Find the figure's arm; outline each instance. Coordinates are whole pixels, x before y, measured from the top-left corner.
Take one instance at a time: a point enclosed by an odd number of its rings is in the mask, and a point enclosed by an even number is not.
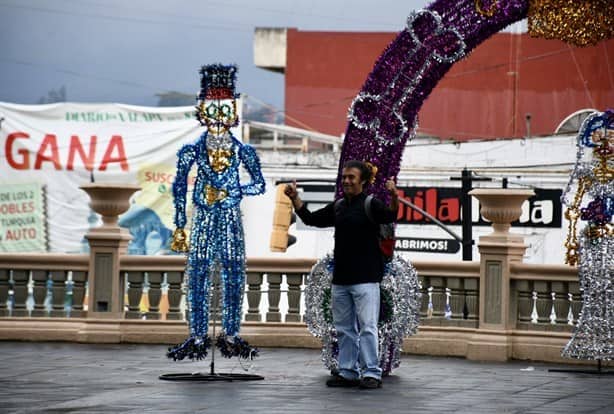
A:
[[[583,197],[590,183],[590,179],[586,176],[581,176],[578,182],[578,188],[572,203],[565,211],[565,217],[569,222],[567,235],[565,244],[566,250],[566,257],[565,262],[571,266],[576,266],[578,259],[578,250],[579,246],[577,238],[577,228],[576,230],[577,221],[580,216],[580,206]]]
[[[245,166],[252,180],[248,183],[240,186],[242,195],[257,195],[265,193],[265,182],[263,177],[259,160],[255,150],[251,145],[243,144],[238,152],[241,160]]]
[[[175,211],[174,224],[179,229],[183,229],[186,224],[186,209],[188,182],[188,177],[190,170],[196,159],[197,155],[196,146],[189,144],[184,146],[178,151],[178,156],[176,176],[172,186],[173,199]]]

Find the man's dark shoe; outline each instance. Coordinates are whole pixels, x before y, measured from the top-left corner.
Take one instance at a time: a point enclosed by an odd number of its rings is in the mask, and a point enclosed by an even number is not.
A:
[[[378,379],[371,377],[363,377],[360,381],[360,385],[359,383],[360,388],[365,389],[372,389],[381,388],[382,386],[382,381]]]
[[[343,377],[340,375],[336,375],[332,378],[328,380],[327,379],[326,385],[330,387],[345,387],[347,388],[352,387],[356,387],[360,384],[360,380],[356,379],[352,380],[353,379],[347,379]]]

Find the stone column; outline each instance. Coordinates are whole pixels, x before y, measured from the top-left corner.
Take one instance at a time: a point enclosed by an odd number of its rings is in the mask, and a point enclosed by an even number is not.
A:
[[[127,252],[127,245],[131,238],[127,230],[119,227],[118,222],[118,216],[129,209],[129,200],[131,195],[140,188],[139,186],[119,183],[93,183],[80,186],[90,197],[92,210],[101,215],[103,223],[101,227],[91,229],[85,236],[89,242],[90,247],[88,309],[87,318],[124,319],[124,279],[120,274],[120,256]]]
[[[516,325],[517,304],[516,295],[511,289],[510,276],[510,263],[521,262],[526,248],[523,237],[509,232],[512,222],[520,217],[522,203],[534,194],[533,190],[513,189],[474,189],[469,193],[477,198],[481,205],[480,213],[492,223],[493,233],[480,237],[478,245],[480,256],[479,324],[479,328],[468,344],[467,359],[503,361],[510,359],[512,354],[512,342],[511,331]]]
[[[281,294],[280,287],[282,280],[282,275],[278,273],[267,273],[268,290],[268,294],[269,308],[266,314],[266,322],[281,322],[281,315],[279,307],[280,298]]]

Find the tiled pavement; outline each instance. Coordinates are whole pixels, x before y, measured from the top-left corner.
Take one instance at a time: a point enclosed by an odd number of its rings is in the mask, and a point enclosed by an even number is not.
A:
[[[614,375],[602,375],[550,372],[551,365],[515,361],[507,363],[479,363],[462,359],[404,356],[400,368],[384,380],[384,388],[373,390],[347,389],[332,389],[324,386],[328,375],[321,363],[318,351],[297,349],[263,349],[249,372],[264,376],[265,380],[245,382],[172,382],[159,380],[160,373],[197,372],[209,373],[210,359],[198,363],[186,362],[173,363],[164,357],[165,347],[160,345],[92,345],[88,344],[0,342],[0,413],[191,413],[195,412],[226,413],[422,413],[614,413]],[[225,360],[217,355],[216,372],[244,372],[236,360]]]

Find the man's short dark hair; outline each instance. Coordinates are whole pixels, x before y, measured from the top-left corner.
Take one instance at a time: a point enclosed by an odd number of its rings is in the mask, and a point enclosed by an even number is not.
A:
[[[360,177],[361,181],[365,181],[368,185],[372,175],[372,171],[364,162],[357,160],[348,160],[343,164],[343,169],[350,168],[357,168],[360,172]]]

